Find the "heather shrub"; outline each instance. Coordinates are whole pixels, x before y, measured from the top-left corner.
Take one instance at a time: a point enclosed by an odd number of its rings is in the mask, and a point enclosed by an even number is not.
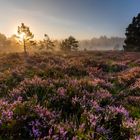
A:
[[[25,139],[48,140],[93,140],[91,139],[100,140],[112,140],[139,139],[139,120],[140,116],[139,103],[139,67],[131,67],[128,65],[132,60],[137,59],[134,54],[128,54],[122,55],[121,53],[113,54],[109,54],[105,52],[99,53],[95,52],[84,54],[78,52],[74,54],[56,55],[47,53],[29,55],[25,60],[22,54],[18,56],[16,55],[6,57],[8,61],[1,62],[1,66],[3,67],[4,63],[8,66],[16,66],[7,70],[0,68],[1,73],[0,77],[0,139],[5,140]],[[12,61],[8,62],[10,58]],[[114,54],[113,60],[111,59]],[[18,61],[18,64],[14,63]]]

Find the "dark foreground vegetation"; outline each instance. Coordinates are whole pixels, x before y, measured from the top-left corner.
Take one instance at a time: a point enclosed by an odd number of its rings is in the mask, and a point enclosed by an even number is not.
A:
[[[140,127],[139,123],[140,115],[140,53],[135,53],[113,52],[78,52],[67,54],[51,54],[43,53],[26,56],[23,54],[14,54],[0,55],[0,132],[0,140],[26,140],[30,139],[47,140],[124,140],[135,139],[139,140]]]

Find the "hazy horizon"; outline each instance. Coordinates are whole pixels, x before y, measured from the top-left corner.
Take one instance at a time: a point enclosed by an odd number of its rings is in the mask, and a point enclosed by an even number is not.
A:
[[[65,38],[70,35],[74,36],[78,39],[86,39],[94,37],[98,37],[102,35],[105,35],[109,37],[112,36],[124,37],[125,29],[131,21],[133,16],[136,16],[140,10],[140,1],[134,0],[129,0],[125,1],[119,0],[109,0],[105,1],[101,0],[86,0],[88,1],[80,0],[75,0],[77,1],[71,0],[72,1],[64,0],[30,0],[26,1],[20,0],[0,0],[1,4],[0,9],[1,14],[0,17],[1,21],[0,26],[0,32],[9,36],[16,33],[17,27],[19,25],[23,22],[30,27],[32,32],[35,34],[35,38],[38,39],[42,38],[45,33],[49,34],[50,37],[54,39],[61,39]]]

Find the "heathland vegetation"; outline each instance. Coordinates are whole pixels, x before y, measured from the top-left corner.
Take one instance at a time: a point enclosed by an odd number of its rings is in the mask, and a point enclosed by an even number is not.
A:
[[[45,33],[43,40],[34,40],[34,35],[28,26],[23,23],[18,27],[17,34],[8,39],[4,34],[0,34],[0,108],[0,140],[82,140],[140,140],[140,52],[127,52],[130,51],[140,51],[140,15],[138,15],[128,27],[126,31],[126,38],[124,44],[124,52],[120,47],[124,39],[120,38],[113,38],[102,37],[83,42],[88,46],[88,42],[98,47],[103,45],[108,46],[113,46],[114,50],[104,52],[100,51],[80,51],[80,41],[71,36],[61,41],[53,40]],[[10,52],[17,52],[15,53],[8,53]]]

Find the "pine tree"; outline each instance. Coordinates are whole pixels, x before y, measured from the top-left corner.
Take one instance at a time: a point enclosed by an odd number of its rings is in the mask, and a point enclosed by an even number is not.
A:
[[[78,42],[74,37],[70,36],[69,38],[64,40],[65,41],[62,41],[61,45],[61,49],[65,51],[69,51],[73,50],[76,51],[77,50],[79,46],[78,47]]]
[[[21,38],[21,43],[22,41],[24,49],[24,53],[27,54],[27,48],[26,50],[27,44],[28,43],[33,41],[30,40],[34,38],[34,37],[33,33],[30,31],[29,27],[25,26],[25,24],[23,23],[21,23],[21,26],[18,26],[18,32],[17,30],[20,40]]]
[[[53,50],[55,46],[53,41],[51,41],[51,40],[47,34],[46,35],[45,33],[44,38],[45,36],[44,43],[46,50],[51,50],[52,51]]]
[[[126,34],[125,34],[126,36],[124,50],[127,51],[140,51],[140,12],[137,17],[134,17],[131,24],[129,24],[128,28],[126,30]]]

